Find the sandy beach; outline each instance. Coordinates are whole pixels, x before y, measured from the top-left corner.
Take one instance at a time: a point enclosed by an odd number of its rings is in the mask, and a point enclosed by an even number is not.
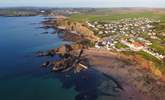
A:
[[[163,99],[165,96],[165,83],[159,80],[149,72],[148,72],[135,63],[137,62],[135,62],[131,61],[131,58],[120,54],[111,52],[107,50],[101,49],[91,48],[85,50],[84,55],[88,57],[90,59],[90,63],[92,66],[94,68],[106,74],[110,75],[116,79],[120,82],[124,89],[121,94],[121,100],[165,100]]]

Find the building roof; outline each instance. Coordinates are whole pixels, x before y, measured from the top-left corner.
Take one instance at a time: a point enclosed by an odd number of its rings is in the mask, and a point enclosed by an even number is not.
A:
[[[143,47],[145,45],[139,42],[133,42],[132,44],[136,47]]]

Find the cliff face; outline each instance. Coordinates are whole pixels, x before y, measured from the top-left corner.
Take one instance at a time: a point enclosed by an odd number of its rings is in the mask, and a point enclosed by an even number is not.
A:
[[[60,20],[56,20],[55,23],[56,27],[62,28],[68,31],[78,33],[84,36],[90,40],[95,41],[99,40],[99,38],[94,35],[94,32],[89,29],[82,24],[77,22],[74,22],[66,19],[62,19]]]
[[[138,65],[140,65],[145,69],[149,71],[154,75],[161,79],[163,81],[165,81],[165,73],[160,69],[158,69],[160,68],[153,63],[154,62],[149,61],[138,55],[134,55],[136,56],[132,56],[132,60],[136,62],[137,62]]]

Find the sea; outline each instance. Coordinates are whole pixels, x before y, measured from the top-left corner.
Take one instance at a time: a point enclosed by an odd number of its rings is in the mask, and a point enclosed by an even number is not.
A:
[[[53,72],[49,69],[43,68],[41,66],[45,61],[58,59],[58,57],[37,57],[35,52],[42,51],[46,51],[50,49],[56,48],[63,44],[67,43],[67,41],[63,41],[57,34],[50,34],[56,30],[52,29],[46,29],[42,28],[42,22],[48,17],[42,16],[29,16],[27,17],[0,17],[0,100],[119,100],[120,92],[117,86],[112,77],[108,77],[104,75],[100,72],[92,68],[86,70],[79,73],[68,72],[64,73],[59,73]],[[58,33],[61,34],[63,33]]]

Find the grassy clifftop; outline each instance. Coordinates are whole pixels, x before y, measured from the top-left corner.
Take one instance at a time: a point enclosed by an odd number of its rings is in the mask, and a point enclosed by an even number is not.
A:
[[[81,23],[75,21],[71,21],[67,19],[62,19],[64,20],[56,20],[56,26],[65,28],[67,30],[71,32],[74,32],[82,34],[84,36],[90,40],[91,40],[95,41],[99,39],[99,38],[95,36],[93,31],[92,31],[86,27],[84,27],[86,26]]]
[[[157,19],[163,21],[165,21],[165,13],[150,12],[146,11],[148,12],[121,12],[123,13],[118,12],[114,13],[116,12],[112,12],[107,14],[101,14],[103,13],[97,14],[89,14],[91,13],[83,14],[85,13],[75,14],[71,15],[70,18],[72,20],[83,22],[88,20],[89,21],[101,21],[105,22],[109,21],[118,20],[125,18],[135,18],[144,17]]]
[[[165,32],[165,10],[160,10],[154,11],[156,10],[150,11],[130,11],[123,11],[125,12],[117,11],[116,9],[116,12],[112,10],[113,11],[106,12],[106,13],[102,11],[90,13],[84,13],[74,14],[70,16],[70,20],[75,21],[81,22],[83,23],[87,21],[91,22],[95,21],[102,22],[109,22],[127,18],[146,18],[160,20],[160,23],[158,23],[155,25],[153,26],[157,26],[155,28],[155,30],[159,39],[149,39],[152,43],[151,48],[155,50],[155,51],[159,53],[164,54],[164,50],[165,50],[164,44],[165,40],[162,34],[164,34]],[[156,75],[161,77],[161,76],[165,75],[165,61],[164,59],[160,61],[161,60],[159,60],[153,56],[147,53],[143,52],[137,52],[131,53],[133,52],[126,52],[130,55],[140,55],[140,57],[137,57],[138,59],[137,61],[141,64],[144,63],[143,66],[150,66],[149,68],[152,73],[156,74]],[[118,44],[117,43],[117,47],[121,47],[124,45]],[[144,35],[141,37],[145,38]],[[126,53],[123,54],[127,55]],[[142,58],[140,59],[138,58]]]

